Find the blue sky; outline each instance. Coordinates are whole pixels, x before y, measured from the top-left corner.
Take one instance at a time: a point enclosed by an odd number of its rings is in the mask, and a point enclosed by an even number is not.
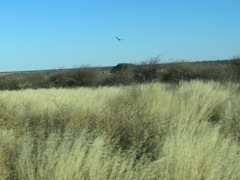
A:
[[[118,0],[5,0],[0,0],[0,71],[11,71],[36,70],[78,67],[83,65],[98,66],[111,66],[122,62],[137,63],[155,57],[159,56],[161,62],[185,60],[186,61],[195,61],[225,59],[230,59],[236,56],[240,56],[240,0],[234,0]],[[122,41],[116,41],[115,36],[125,39]]]

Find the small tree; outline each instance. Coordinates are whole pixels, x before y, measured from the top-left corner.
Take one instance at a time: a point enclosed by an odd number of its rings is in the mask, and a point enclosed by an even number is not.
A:
[[[237,58],[236,58],[232,60],[233,70],[235,73],[234,72],[236,80],[239,82],[240,80],[240,57],[239,57]]]
[[[157,58],[152,58],[149,60],[143,62],[135,68],[134,77],[137,82],[148,82],[159,79],[159,68],[160,70],[159,61],[159,57],[155,57]]]
[[[99,85],[99,75],[100,75],[98,71],[97,70],[90,67],[81,67],[83,68],[78,68],[72,71],[71,72],[69,78],[72,84],[72,86],[87,86],[91,87]]]
[[[70,73],[65,71],[59,70],[58,71],[51,73],[48,78],[48,82],[50,86],[55,87],[68,87],[69,85],[69,80],[68,75]]]
[[[110,72],[111,74],[105,79],[104,84],[105,85],[128,85],[134,82],[133,73],[135,66],[134,64],[128,63],[119,63],[117,66],[113,67],[111,71]]]
[[[192,73],[192,69],[189,63],[185,62],[173,62],[168,65],[166,73],[163,76],[163,81],[166,82],[170,82],[177,83],[182,80],[190,80],[191,75]]]
[[[117,64],[117,66],[113,67],[111,71],[111,73],[116,73],[126,71],[132,71],[134,69],[135,65],[130,63],[121,63]]]

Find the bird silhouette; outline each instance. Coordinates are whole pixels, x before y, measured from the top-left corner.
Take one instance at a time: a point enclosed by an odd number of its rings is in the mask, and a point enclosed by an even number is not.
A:
[[[125,39],[121,39],[117,37],[115,38],[119,41],[120,41]]]

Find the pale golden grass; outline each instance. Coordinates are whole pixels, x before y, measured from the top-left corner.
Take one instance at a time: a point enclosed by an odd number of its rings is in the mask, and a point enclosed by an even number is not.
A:
[[[163,179],[239,179],[240,176],[239,171],[240,163],[239,148],[239,144],[235,142],[230,139],[222,139],[219,135],[219,129],[210,127],[208,123],[205,122],[200,124],[192,124],[190,123],[188,128],[183,126],[177,128],[177,131],[168,135],[166,140],[162,151],[162,155],[165,159],[166,163],[164,169],[165,169]]]
[[[12,164],[15,160],[16,154],[19,150],[19,143],[16,139],[12,130],[2,129],[0,129],[0,179],[9,179],[14,172],[13,172],[11,168]]]
[[[153,176],[155,169],[150,168],[148,161],[140,160],[136,165],[134,153],[129,152],[123,153],[122,152],[113,150],[112,146],[109,146],[110,143],[107,137],[103,135],[93,138],[87,136],[83,130],[79,135],[75,136],[68,131],[67,130],[62,138],[57,134],[53,134],[43,143],[38,147],[36,156],[32,155],[33,154],[31,146],[31,137],[26,137],[24,145],[17,163],[16,172],[20,179],[43,179],[47,180],[54,179],[117,179],[146,179]]]
[[[0,179],[121,179],[240,179],[240,156],[239,152],[240,128],[240,106],[239,85],[231,84],[223,85],[213,82],[191,81],[193,82],[182,82],[179,87],[157,83],[119,87],[86,88],[66,89],[48,89],[13,91],[0,91]]]

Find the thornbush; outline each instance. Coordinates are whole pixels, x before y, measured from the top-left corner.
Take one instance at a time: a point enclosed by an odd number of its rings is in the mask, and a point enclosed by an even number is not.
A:
[[[162,78],[163,82],[169,82],[178,83],[180,81],[189,81],[193,72],[193,70],[190,64],[191,63],[185,62],[173,62],[168,65],[167,69]]]
[[[157,57],[141,63],[141,65],[136,66],[134,73],[134,77],[136,82],[142,83],[147,82],[151,82],[155,80],[159,80],[160,79],[160,75],[159,71],[160,67],[159,65],[159,61],[158,57]]]

